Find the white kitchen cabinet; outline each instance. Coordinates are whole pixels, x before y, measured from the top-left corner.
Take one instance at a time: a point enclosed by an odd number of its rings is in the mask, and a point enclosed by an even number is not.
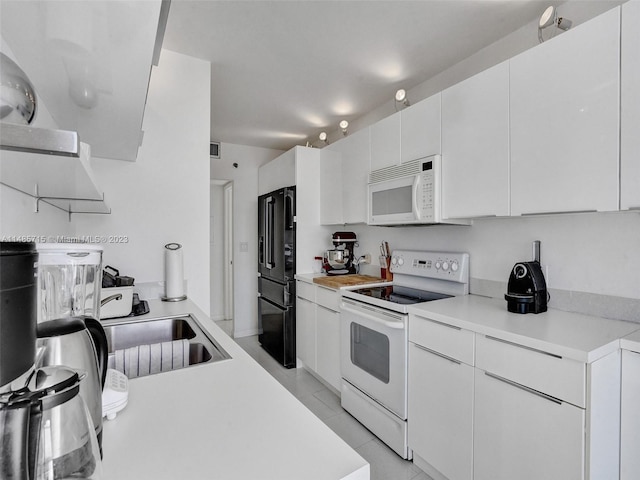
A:
[[[620,7],[613,9],[511,59],[510,66],[511,211],[512,215],[561,212],[618,210],[619,101]]]
[[[442,92],[442,167],[443,217],[451,219],[509,215],[509,62],[503,62],[447,89]]]
[[[584,478],[584,410],[563,402],[557,403],[517,384],[508,383],[503,379],[492,376],[478,368],[475,373],[474,452],[474,480],[534,480],[547,479],[580,480]]]
[[[347,224],[366,223],[368,207],[368,175],[370,168],[370,128],[365,128],[345,138],[342,153],[342,195],[343,221]]]
[[[341,298],[340,291],[300,280],[296,280],[296,301],[296,330],[297,356],[307,369],[314,373],[329,385],[339,391],[341,382],[340,363],[340,318],[339,307]]]
[[[622,5],[621,50],[621,188],[621,209],[640,209],[640,65],[640,1],[632,0]]]
[[[320,185],[320,223],[323,225],[333,225],[345,223],[343,217],[343,186],[342,163],[342,155],[340,151],[332,150],[325,148],[321,150]]]
[[[377,122],[370,127],[370,131],[371,161],[370,170],[373,171],[383,168],[400,164],[401,144],[401,112],[397,112]]]
[[[441,153],[441,94],[439,93],[401,110],[401,161],[402,163]]]
[[[317,362],[316,373],[339,392],[341,385],[340,356],[340,313],[321,305],[317,305],[316,314],[317,312],[316,326],[317,338],[316,342],[317,346]],[[340,296],[337,291],[335,295]]]
[[[408,442],[414,454],[414,463],[433,476],[433,468],[450,480],[470,480],[473,476],[473,411],[474,389],[474,368],[450,357],[410,342],[409,353]]]
[[[316,354],[316,304],[312,301],[298,295],[296,299],[296,357],[307,367],[315,371],[317,365]]]
[[[368,177],[370,166],[370,130],[368,127],[343,138],[321,150],[321,158],[321,223],[326,225],[366,223],[367,215],[367,193]]]
[[[640,353],[623,349],[622,354],[622,389],[621,412],[621,449],[620,480],[637,480],[640,475],[640,434]]]

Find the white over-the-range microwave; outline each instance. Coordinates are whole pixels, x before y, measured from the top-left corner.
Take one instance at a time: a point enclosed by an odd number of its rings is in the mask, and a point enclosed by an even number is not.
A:
[[[404,225],[453,224],[470,224],[466,220],[442,220],[442,160],[440,154],[423,158],[373,171],[369,174],[368,195],[368,224],[384,226]]]

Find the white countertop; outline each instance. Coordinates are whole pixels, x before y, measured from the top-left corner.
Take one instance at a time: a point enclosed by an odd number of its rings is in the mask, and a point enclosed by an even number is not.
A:
[[[632,351],[640,353],[640,330],[633,333],[622,338],[620,342],[621,348]]]
[[[466,295],[410,306],[409,312],[482,334],[494,336],[512,342],[583,362],[590,363],[620,348],[620,338],[640,330],[640,324],[603,318],[551,309],[546,312],[538,314],[519,314],[508,312],[505,300],[484,297],[473,295]],[[637,340],[640,341],[640,331]]]
[[[189,300],[174,303],[150,300],[150,313],[132,320],[191,314],[230,355],[232,359],[129,380],[129,404],[113,421],[104,421],[103,453],[104,480],[148,479],[221,480],[303,480],[369,480],[369,464],[271,376]]]

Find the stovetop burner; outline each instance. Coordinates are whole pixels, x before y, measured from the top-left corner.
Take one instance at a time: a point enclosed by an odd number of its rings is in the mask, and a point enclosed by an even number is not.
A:
[[[353,292],[359,294],[397,304],[407,305],[431,301],[441,299],[448,298],[453,295],[450,295],[427,291],[396,285],[388,285],[386,286],[381,286],[367,287],[353,290]]]

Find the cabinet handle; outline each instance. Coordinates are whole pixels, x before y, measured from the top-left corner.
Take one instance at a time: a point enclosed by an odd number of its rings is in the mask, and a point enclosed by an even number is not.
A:
[[[515,387],[549,401],[559,405],[563,405],[563,401],[557,398],[538,391],[507,379],[502,377],[485,371],[484,374],[489,377],[509,385]]]
[[[459,361],[453,358],[433,350],[418,344],[413,343],[414,346],[419,349],[427,352],[432,354],[449,361],[458,365],[462,365],[462,362]]]
[[[487,335],[485,335],[485,338],[520,348],[539,353],[559,359],[563,358],[562,356],[531,347],[523,345],[513,342],[499,338]]]
[[[419,315],[416,315],[417,317],[430,322],[443,326],[456,330],[460,331],[463,329],[460,327],[456,326],[443,322],[431,319],[432,318],[423,317]]]

